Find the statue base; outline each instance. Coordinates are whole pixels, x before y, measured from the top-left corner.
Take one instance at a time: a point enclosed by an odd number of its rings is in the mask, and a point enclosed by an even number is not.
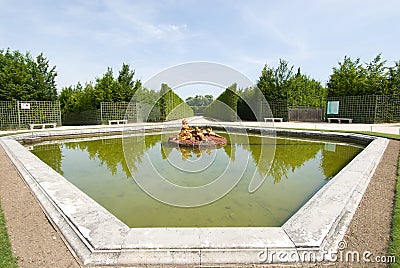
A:
[[[191,140],[181,140],[179,139],[179,135],[178,134],[169,137],[168,143],[175,146],[197,147],[215,147],[219,148],[227,144],[227,140],[225,137],[221,137],[213,136],[212,135],[208,136],[206,141],[200,141],[195,139]]]

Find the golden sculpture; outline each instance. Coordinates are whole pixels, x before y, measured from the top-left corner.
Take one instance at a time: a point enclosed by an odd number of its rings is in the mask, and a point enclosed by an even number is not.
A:
[[[208,127],[204,130],[198,127],[193,128],[189,127],[186,119],[182,119],[182,126],[179,134],[171,136],[169,139],[169,143],[181,146],[222,146],[226,144],[227,140],[223,137],[213,132],[212,128]]]

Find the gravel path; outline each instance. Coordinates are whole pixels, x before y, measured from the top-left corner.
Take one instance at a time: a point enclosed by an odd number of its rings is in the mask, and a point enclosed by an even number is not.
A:
[[[67,248],[60,235],[53,227],[47,219],[36,199],[27,187],[10,161],[0,146],[0,195],[2,207],[6,218],[8,230],[14,254],[18,259],[19,267],[77,267],[81,266]],[[385,255],[389,239],[392,215],[394,191],[397,175],[397,162],[400,146],[400,141],[391,141],[364,195],[344,238],[348,246],[342,252],[353,251],[358,251],[362,259],[363,252],[370,251],[372,258],[376,256]],[[321,267],[332,266],[371,267],[383,267],[383,264],[360,262],[346,262],[344,258],[342,263],[328,263],[316,265]]]
[[[383,267],[387,264],[372,263],[375,257],[386,256],[388,244],[390,239],[390,235],[395,189],[397,178],[397,166],[400,147],[400,141],[390,141],[381,161],[368,187],[354,216],[343,240],[348,246],[342,251],[345,253],[349,251],[357,251],[360,255],[360,263],[348,262],[347,265],[353,267],[364,267],[368,266],[375,267]],[[364,252],[367,260],[371,260],[371,262],[362,260]]]
[[[48,220],[38,202],[29,189],[5,153],[0,145],[0,195],[2,207],[6,220],[8,230],[14,255],[17,257],[19,267],[80,267],[75,259],[70,252],[61,238],[60,234],[55,230]]]

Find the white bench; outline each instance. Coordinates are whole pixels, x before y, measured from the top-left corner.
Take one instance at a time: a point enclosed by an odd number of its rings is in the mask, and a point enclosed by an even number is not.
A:
[[[29,124],[30,131],[31,130],[35,129],[35,127],[41,127],[38,129],[45,129],[46,127],[47,126],[53,128],[55,128],[57,124],[55,123],[44,123],[40,124]]]
[[[352,122],[353,119],[349,118],[326,118],[328,119],[328,123],[332,123],[332,121],[339,123],[342,123],[344,121],[349,123],[353,123]]]
[[[264,118],[264,121],[267,122],[283,122],[283,118]]]
[[[108,120],[108,124],[110,125],[114,125],[127,124],[127,120]]]

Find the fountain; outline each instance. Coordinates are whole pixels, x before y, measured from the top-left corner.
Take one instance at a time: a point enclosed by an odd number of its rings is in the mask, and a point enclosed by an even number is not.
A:
[[[180,133],[170,136],[168,141],[170,145],[176,146],[197,147],[204,146],[211,147],[215,147],[219,148],[227,144],[227,139],[217,134],[213,131],[211,127],[207,127],[206,129],[202,129],[198,127],[193,128],[189,127],[186,119],[182,119],[182,127]]]

